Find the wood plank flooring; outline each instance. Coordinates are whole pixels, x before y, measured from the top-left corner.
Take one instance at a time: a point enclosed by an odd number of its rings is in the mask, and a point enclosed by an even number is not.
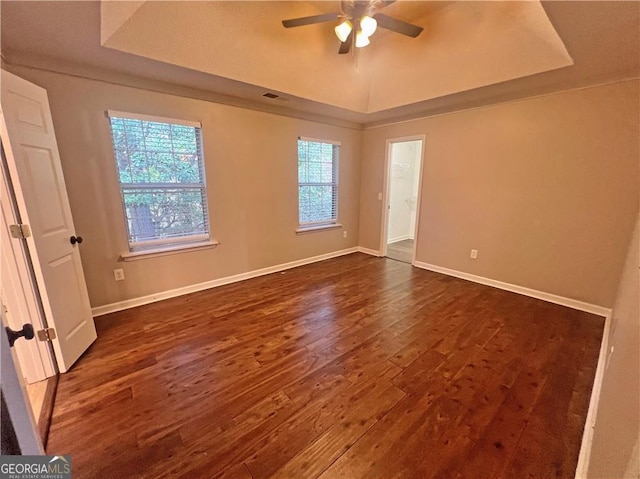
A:
[[[51,454],[71,454],[74,478],[366,478],[573,478],[603,330],[603,318],[420,269],[389,259],[354,254],[105,316],[97,319],[98,340],[71,371],[60,378],[47,450]]]
[[[393,243],[389,243],[387,246],[387,257],[395,260],[404,262],[410,264],[412,263],[413,252],[414,244],[414,240],[409,239],[407,240],[400,241]]]
[[[44,405],[45,398],[47,390],[48,381],[46,379],[41,381],[35,382],[30,384],[25,382],[25,386],[31,410],[35,419],[39,418]]]

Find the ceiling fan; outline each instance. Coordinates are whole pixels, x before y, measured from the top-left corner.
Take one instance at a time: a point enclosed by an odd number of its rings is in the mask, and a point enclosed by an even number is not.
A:
[[[341,43],[338,53],[345,54],[349,52],[353,43],[358,48],[364,47],[370,43],[369,37],[375,32],[378,26],[410,37],[415,38],[423,31],[422,27],[399,20],[377,12],[383,8],[395,2],[397,0],[341,0],[341,6],[342,12],[329,13],[297,18],[281,21],[284,27],[289,28],[321,23],[332,22],[338,20],[344,20],[335,27],[335,32]]]

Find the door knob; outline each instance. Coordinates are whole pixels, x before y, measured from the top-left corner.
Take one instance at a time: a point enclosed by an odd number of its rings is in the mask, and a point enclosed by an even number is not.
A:
[[[34,330],[32,324],[28,323],[24,324],[22,329],[18,331],[15,331],[8,327],[5,328],[7,333],[8,338],[10,347],[13,347],[15,342],[18,338],[23,337],[27,340],[30,340],[34,338]]]
[[[83,242],[83,238],[80,236],[71,236],[70,239],[70,243],[73,245],[77,244],[76,243],[80,244]]]

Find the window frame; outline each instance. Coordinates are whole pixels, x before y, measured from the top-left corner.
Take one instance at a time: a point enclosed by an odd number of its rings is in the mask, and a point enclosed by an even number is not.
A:
[[[189,249],[199,249],[215,246],[219,243],[212,239],[209,211],[205,163],[202,133],[202,126],[200,122],[150,115],[112,110],[107,110],[106,114],[109,124],[109,132],[112,145],[113,159],[120,195],[124,223],[128,248],[128,252],[121,255],[123,260],[136,259],[145,256],[157,256]],[[195,183],[178,182],[174,183],[122,183],[120,175],[116,146],[112,122],[112,118],[135,120],[146,122],[162,123],[179,126],[194,127],[197,147],[197,159],[201,182]],[[126,191],[144,190],[145,188],[151,191],[199,189],[202,200],[202,204],[204,224],[204,233],[197,233],[169,238],[157,238],[134,241],[130,229],[130,220],[127,214],[125,195]],[[176,154],[173,149],[161,153]]]
[[[339,168],[340,160],[341,142],[332,140],[305,137],[299,136],[296,143],[297,175],[297,200],[298,226],[296,233],[303,233],[342,227],[338,220],[339,216]],[[301,182],[298,169],[300,160],[298,150],[300,142],[327,144],[332,145],[332,183],[320,182]],[[300,212],[301,214],[300,196],[301,187],[308,186],[328,186],[330,185],[332,189],[332,218],[328,220],[309,222],[300,222]]]

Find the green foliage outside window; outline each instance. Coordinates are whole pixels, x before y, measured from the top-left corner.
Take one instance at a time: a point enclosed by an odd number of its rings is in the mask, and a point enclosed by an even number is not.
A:
[[[306,225],[318,224],[335,222],[337,218],[337,202],[338,190],[337,173],[339,150],[339,145],[334,144],[302,140],[298,140],[299,225]]]
[[[199,129],[189,126],[125,118],[111,117],[112,139],[131,244],[147,240],[157,240],[196,235],[208,234],[208,226],[206,218],[206,197],[199,138]]]

